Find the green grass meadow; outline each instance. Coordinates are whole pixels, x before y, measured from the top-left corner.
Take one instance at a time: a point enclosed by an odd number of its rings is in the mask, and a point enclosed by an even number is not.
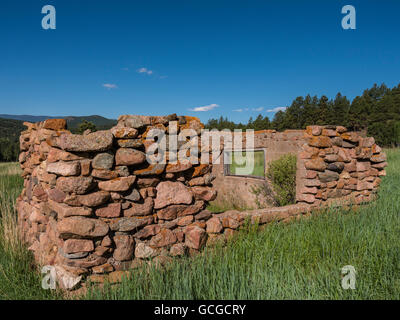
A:
[[[387,175],[383,180],[377,201],[363,207],[344,209],[330,209],[313,217],[287,224],[271,224],[260,230],[255,226],[249,226],[224,247],[220,246],[208,248],[201,255],[176,259],[164,269],[150,268],[135,269],[130,278],[117,285],[106,285],[101,289],[93,285],[79,298],[86,299],[288,299],[400,299],[400,149],[386,150],[389,164]],[[22,179],[4,167],[11,165],[0,165],[0,200],[1,218],[0,241],[0,299],[62,299],[61,293],[41,289],[41,276],[28,253],[15,238],[12,228],[15,223],[15,214],[12,206],[22,187]],[[356,270],[356,290],[344,290],[341,286],[341,267],[351,264]]]
[[[251,166],[251,161],[255,162],[253,163],[251,172],[248,172],[246,175],[263,178],[265,177],[265,166],[264,151],[260,150],[255,151],[241,152],[231,152],[230,155],[231,159],[231,163],[229,166],[229,173],[232,175],[239,175],[238,169],[243,169],[247,166]],[[242,157],[247,161],[243,164],[240,163],[242,159],[238,157]],[[252,152],[253,157],[247,154]]]

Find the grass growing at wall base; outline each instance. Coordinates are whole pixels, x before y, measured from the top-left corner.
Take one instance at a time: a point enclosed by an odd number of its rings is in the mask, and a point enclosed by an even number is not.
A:
[[[41,276],[38,267],[34,264],[32,255],[27,250],[25,246],[21,244],[17,231],[17,216],[14,207],[15,200],[20,193],[23,185],[23,179],[19,176],[20,172],[18,165],[14,163],[5,164],[3,162],[0,166],[0,300],[28,299],[54,299],[60,297],[59,292],[41,289]]]
[[[313,217],[289,224],[272,224],[259,231],[252,227],[238,235],[235,241],[229,242],[227,247],[207,248],[205,253],[193,258],[177,259],[166,271],[138,269],[130,280],[125,280],[121,285],[107,286],[102,290],[94,287],[82,298],[89,299],[289,299],[400,299],[400,150],[387,150],[389,166],[388,175],[383,181],[377,201],[363,207],[348,209],[332,209]],[[40,287],[41,277],[25,249],[11,250],[5,237],[4,218],[5,214],[10,213],[9,217],[15,215],[12,205],[22,186],[22,181],[20,177],[0,175],[0,186],[2,225],[0,232],[0,299],[52,299],[61,297],[55,292]],[[341,286],[341,268],[346,265],[353,265],[357,272],[355,290],[343,290]]]

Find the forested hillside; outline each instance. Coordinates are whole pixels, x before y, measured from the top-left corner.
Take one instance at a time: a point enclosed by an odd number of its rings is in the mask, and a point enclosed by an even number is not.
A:
[[[370,89],[365,90],[361,96],[358,96],[352,101],[338,93],[334,99],[330,99],[324,95],[320,97],[308,95],[304,97],[297,97],[285,111],[278,111],[272,121],[266,116],[260,115],[255,119],[250,118],[247,124],[237,124],[226,119],[228,118],[210,119],[206,125],[208,129],[216,128],[220,130],[224,128],[233,129],[243,129],[247,128],[256,130],[269,129],[274,129],[280,131],[287,129],[304,129],[306,126],[315,124],[322,125],[342,125],[347,127],[352,130],[365,130],[368,135],[375,137],[377,143],[383,146],[396,146],[400,145],[400,85],[391,89],[383,84],[380,86],[375,85]]]
[[[17,120],[5,119],[0,119],[0,161],[16,161],[19,151],[19,136],[21,131],[26,128],[22,125],[22,121]]]
[[[19,153],[19,140],[20,132],[27,128],[23,125],[23,121],[34,122],[42,121],[54,117],[42,116],[18,115],[0,115],[0,162],[17,161]],[[78,133],[81,124],[90,122],[97,130],[105,130],[110,128],[116,124],[116,120],[104,118],[100,116],[95,115],[93,116],[84,116],[78,117],[74,116],[64,117],[67,121],[68,129],[74,133]],[[1,118],[1,116],[5,117],[7,118]]]

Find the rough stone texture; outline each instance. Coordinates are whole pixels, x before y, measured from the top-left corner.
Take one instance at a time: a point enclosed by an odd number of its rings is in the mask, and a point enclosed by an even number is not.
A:
[[[75,135],[66,130],[64,121],[51,120],[34,124],[26,123],[28,129],[21,134],[20,141],[21,153],[19,159],[25,180],[23,191],[17,200],[18,222],[22,238],[28,245],[38,263],[56,266],[71,285],[75,286],[77,279],[84,274],[101,277],[103,273],[110,273],[112,279],[119,279],[126,268],[138,267],[150,259],[161,265],[168,262],[171,257],[195,253],[207,244],[211,244],[231,238],[245,222],[264,224],[276,221],[288,222],[310,214],[312,209],[327,205],[353,203],[358,204],[373,200],[382,177],[386,175],[386,156],[372,138],[368,138],[339,126],[312,126],[304,130],[289,130],[282,132],[267,130],[256,132],[254,148],[268,148],[265,156],[266,164],[288,153],[298,154],[296,185],[297,204],[280,208],[266,207],[262,191],[256,195],[248,190],[266,190],[269,181],[247,177],[224,176],[224,164],[199,164],[169,163],[171,154],[167,153],[167,163],[149,164],[142,151],[151,147],[152,141],[146,138],[152,128],[160,129],[167,134],[176,134],[186,129],[199,133],[203,126],[197,118],[170,115],[166,117],[121,116],[117,126],[108,131]],[[229,211],[215,215],[205,209],[208,201],[218,201],[219,197],[236,204],[253,204],[261,205],[254,211]],[[210,159],[214,150],[219,158],[224,145],[209,147],[198,144]],[[70,286],[65,279],[62,287]]]
[[[94,251],[94,245],[92,240],[74,239],[68,239],[64,242],[63,251],[68,254],[80,252],[89,252]]]
[[[193,196],[190,191],[185,185],[180,182],[165,181],[158,184],[157,189],[156,187],[157,192],[157,196],[155,200],[155,206],[154,204],[155,209],[159,209],[165,207],[169,205],[180,204],[192,204]]]
[[[132,259],[134,250],[135,242],[132,236],[128,235],[116,235],[114,236],[114,240],[116,247],[113,257],[117,260],[119,261],[123,261]]]
[[[197,226],[191,226],[186,229],[185,236],[185,245],[190,248],[198,250],[202,248],[205,244],[207,240],[207,234],[205,230]]]
[[[53,163],[48,163],[46,169],[48,173],[53,173],[57,175],[64,176],[75,176],[80,174],[80,163],[78,162],[55,162]]]
[[[110,169],[113,167],[114,161],[114,155],[110,153],[99,153],[101,154],[97,154],[92,161],[92,167],[95,169]]]
[[[86,193],[93,187],[94,181],[92,177],[61,177],[57,179],[57,181],[56,185],[58,189],[66,193],[86,194],[84,193]]]
[[[108,233],[109,229],[108,225],[100,220],[80,217],[69,217],[59,221],[57,225],[58,231],[62,239],[76,236],[86,238],[86,237],[91,238],[104,236]]]
[[[113,142],[113,136],[110,131],[96,131],[98,132],[91,133],[87,135],[63,134],[54,141],[55,145],[62,149],[62,150],[74,152],[97,152],[109,150],[112,146]]]
[[[142,152],[138,150],[127,148],[121,148],[117,150],[116,155],[116,165],[125,165],[129,166],[132,165],[137,165],[143,163],[146,159],[146,155]]]
[[[118,192],[127,191],[132,186],[135,181],[136,177],[135,176],[132,176],[128,177],[122,177],[114,179],[109,181],[99,182],[98,185],[101,190],[108,191]]]
[[[96,216],[106,218],[115,218],[120,216],[121,212],[121,204],[119,203],[111,203],[106,206],[98,208],[95,212]]]
[[[110,193],[105,191],[99,191],[97,192],[96,192],[84,195],[78,196],[78,199],[81,204],[88,207],[96,207],[104,204],[108,202],[110,198]]]

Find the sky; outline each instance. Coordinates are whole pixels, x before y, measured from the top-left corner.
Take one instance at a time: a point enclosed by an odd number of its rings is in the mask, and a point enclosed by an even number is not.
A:
[[[115,119],[123,114],[164,115],[174,113],[199,117],[203,121],[222,116],[236,122],[244,122],[261,114],[273,118],[275,112],[289,105],[297,96],[326,94],[331,99],[339,92],[351,99],[376,83],[394,87],[400,83],[400,1],[396,0],[323,0],[238,1],[212,0],[161,0],[131,1],[73,0],[19,1],[1,0],[0,5],[0,113],[58,116],[96,114]],[[342,6],[351,4],[356,8],[356,30],[343,30],[342,25]],[[42,29],[42,7],[46,5],[53,5],[56,10],[56,30]]]

